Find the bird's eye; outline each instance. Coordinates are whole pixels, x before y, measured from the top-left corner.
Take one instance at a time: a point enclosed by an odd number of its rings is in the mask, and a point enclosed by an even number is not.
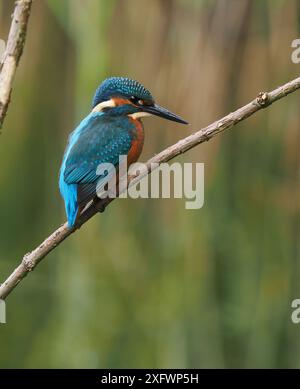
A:
[[[133,104],[138,105],[143,105],[144,101],[143,103],[143,100],[139,99],[135,96],[131,96],[130,100]]]

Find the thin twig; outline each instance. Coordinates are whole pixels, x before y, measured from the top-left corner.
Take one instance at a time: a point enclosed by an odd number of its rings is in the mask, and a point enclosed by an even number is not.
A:
[[[11,91],[14,78],[19,61],[22,54],[25,43],[27,27],[32,3],[32,0],[20,0],[16,1],[10,29],[6,46],[0,65],[0,129],[1,129],[5,118],[10,100]]]
[[[135,184],[139,181],[151,171],[151,164],[160,164],[168,161],[178,155],[186,152],[199,144],[209,140],[216,135],[223,131],[231,128],[263,108],[265,108],[274,102],[284,97],[300,88],[300,77],[287,83],[268,93],[262,92],[252,101],[246,105],[227,115],[195,133],[179,141],[156,155],[147,162],[144,170],[142,170],[138,176],[128,176],[128,184]],[[98,212],[97,204],[88,208],[86,212],[82,214],[74,228],[69,229],[66,223],[60,227],[53,233],[39,246],[34,250],[24,256],[21,263],[0,287],[0,298],[5,299],[9,294],[26,275],[35,268],[38,263],[44,258],[65,239],[79,228]],[[105,208],[114,199],[111,198],[101,202],[101,206]]]

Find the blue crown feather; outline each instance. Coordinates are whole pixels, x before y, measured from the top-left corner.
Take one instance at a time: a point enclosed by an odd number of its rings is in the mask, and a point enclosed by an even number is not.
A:
[[[100,103],[104,101],[108,100],[112,97],[117,97],[115,96],[130,98],[128,97],[134,96],[139,99],[152,101],[154,100],[150,92],[141,84],[138,81],[122,77],[112,77],[105,80],[97,89],[93,99],[92,106],[93,108]]]

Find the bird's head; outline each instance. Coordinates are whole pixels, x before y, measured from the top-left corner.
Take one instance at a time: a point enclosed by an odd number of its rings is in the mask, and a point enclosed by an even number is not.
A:
[[[112,77],[105,80],[97,89],[92,103],[93,111],[105,112],[111,115],[128,115],[135,119],[139,119],[146,116],[155,115],[173,121],[185,124],[189,124],[186,121],[164,108],[155,103],[155,101],[150,92],[142,85],[137,81],[121,77]]]

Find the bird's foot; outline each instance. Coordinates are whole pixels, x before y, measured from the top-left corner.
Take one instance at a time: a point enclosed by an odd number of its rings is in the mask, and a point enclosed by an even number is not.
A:
[[[99,200],[94,203],[95,205],[95,209],[98,211],[96,212],[103,213],[104,211],[106,206],[105,205],[101,200],[99,202]]]

